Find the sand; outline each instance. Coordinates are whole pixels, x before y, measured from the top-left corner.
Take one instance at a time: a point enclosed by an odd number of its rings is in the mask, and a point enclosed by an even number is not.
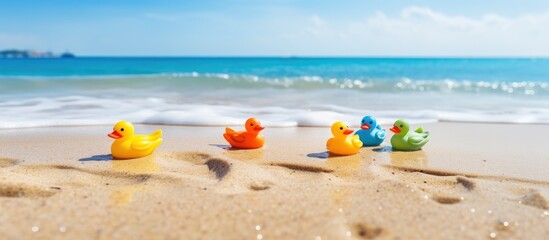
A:
[[[267,143],[262,150],[229,150],[222,137],[223,127],[189,127],[137,125],[137,132],[144,133],[160,128],[164,130],[164,143],[152,156],[134,160],[112,161],[109,155],[110,139],[106,136],[113,126],[70,127],[0,130],[0,239],[303,239],[549,239],[549,154],[546,150],[547,142],[541,134],[549,132],[549,125],[525,125],[434,123],[424,125],[432,134],[431,142],[420,152],[391,152],[388,139],[381,147],[364,148],[358,156],[332,157],[325,152],[324,144],[330,133],[327,128],[267,128],[265,132]]]

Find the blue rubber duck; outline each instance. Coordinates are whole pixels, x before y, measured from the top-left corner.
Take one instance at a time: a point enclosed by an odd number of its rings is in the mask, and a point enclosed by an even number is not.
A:
[[[386,137],[385,129],[381,128],[381,126],[377,124],[377,122],[375,118],[371,116],[364,116],[361,122],[361,129],[356,132],[362,142],[363,142],[363,146],[379,146],[383,142]]]

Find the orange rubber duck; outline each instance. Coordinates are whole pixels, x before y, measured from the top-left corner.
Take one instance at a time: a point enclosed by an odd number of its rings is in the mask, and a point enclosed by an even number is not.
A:
[[[226,127],[226,133],[223,134],[224,138],[228,141],[233,148],[248,149],[252,149],[261,148],[264,143],[264,136],[260,133],[264,128],[258,120],[254,118],[250,118],[245,122],[245,127],[246,131],[242,131],[238,132],[230,128]]]

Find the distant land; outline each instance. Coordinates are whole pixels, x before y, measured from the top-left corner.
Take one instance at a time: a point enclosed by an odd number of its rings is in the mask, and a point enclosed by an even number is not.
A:
[[[4,50],[0,51],[0,58],[74,58],[75,56],[74,54],[67,52],[59,54],[56,54],[48,51],[46,52],[39,51],[33,50],[22,50],[10,49],[8,50]]]

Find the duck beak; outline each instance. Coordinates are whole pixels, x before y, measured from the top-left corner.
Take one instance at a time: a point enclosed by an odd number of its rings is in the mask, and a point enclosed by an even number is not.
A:
[[[122,135],[115,130],[111,133],[107,135],[109,136],[109,137],[114,139],[118,139],[123,137]]]
[[[361,129],[365,130],[369,130],[370,128],[371,127],[367,124],[362,124]]]
[[[391,131],[396,134],[398,134],[402,131],[396,126],[392,126],[394,127],[390,128],[390,132]]]
[[[255,132],[256,131],[260,131],[264,129],[264,127],[260,125],[258,125],[254,127]]]
[[[354,132],[354,130],[350,129],[346,129],[343,133],[343,134],[348,135]]]

